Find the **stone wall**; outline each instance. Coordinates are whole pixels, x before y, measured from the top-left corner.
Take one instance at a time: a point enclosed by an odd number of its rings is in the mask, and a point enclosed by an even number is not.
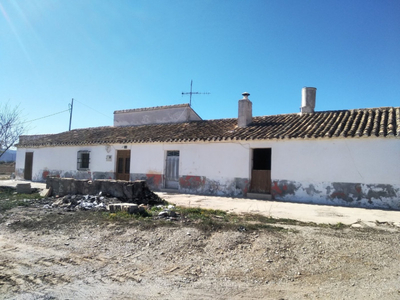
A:
[[[110,196],[125,200],[129,202],[139,203],[137,204],[158,203],[162,201],[162,200],[148,188],[146,181],[142,180],[133,181],[111,180],[102,179],[90,181],[85,179],[61,178],[48,176],[46,182],[46,186],[50,191],[50,196],[60,196],[81,194],[82,195],[95,195],[101,193],[103,195]]]

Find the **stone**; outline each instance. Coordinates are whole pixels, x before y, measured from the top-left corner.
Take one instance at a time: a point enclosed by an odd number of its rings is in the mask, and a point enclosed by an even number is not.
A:
[[[51,189],[46,189],[48,188],[41,190],[39,193],[41,197],[48,197],[51,193]]]
[[[57,207],[63,204],[63,199],[61,198],[57,200],[52,203],[52,207]]]
[[[129,203],[120,203],[116,204],[110,204],[108,207],[109,211],[112,213],[118,212],[121,211],[125,211],[129,213],[137,213],[139,212],[139,208],[137,204]]]
[[[30,194],[32,192],[31,185],[30,183],[20,183],[22,184],[17,184],[16,187],[16,192],[19,194]]]
[[[159,217],[164,218],[168,217],[169,215],[168,211],[164,210],[165,211],[161,211],[158,215]]]
[[[79,194],[83,194],[98,195],[98,198],[106,195],[119,198],[131,203],[142,204],[152,204],[163,203],[163,200],[149,189],[145,180],[138,180],[133,182],[116,180],[111,180],[101,179],[92,181],[84,180],[77,180],[69,178],[60,178],[48,176],[47,179],[47,188],[51,189],[51,194],[57,194],[61,196],[64,196],[68,194],[74,195]]]
[[[136,214],[139,213],[139,208],[137,204],[131,204],[128,208],[128,213],[132,214]]]
[[[364,227],[360,224],[352,224],[351,227],[354,228],[361,228]]]

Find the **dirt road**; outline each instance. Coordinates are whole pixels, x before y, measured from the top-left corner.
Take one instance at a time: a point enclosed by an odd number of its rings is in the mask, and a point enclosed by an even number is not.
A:
[[[147,222],[118,221],[87,211],[70,212],[60,209],[45,209],[42,204],[14,208],[0,213],[0,299],[229,299],[400,299],[400,234],[398,213],[376,210],[360,215],[357,209],[347,209],[332,207],[305,206],[300,209],[301,204],[283,204],[283,208],[274,202],[269,203],[273,208],[268,208],[265,201],[245,200],[198,196],[171,195],[165,194],[164,198],[171,202],[188,206],[224,209],[235,212],[240,209],[245,212],[267,214],[273,217],[286,217],[297,214],[299,220],[321,223],[325,217],[334,218],[332,224],[339,224],[336,228],[322,225],[296,226],[278,222],[272,227],[254,230],[248,230],[240,225],[224,230],[204,230],[189,223],[179,222]],[[343,227],[339,222],[353,225]],[[228,208],[226,200],[233,200]],[[324,217],[320,209],[329,215]]]
[[[400,256],[399,251],[400,233],[397,227],[383,224],[375,228],[347,228],[335,229],[311,226],[284,226],[285,230],[278,229],[211,231],[205,232],[187,224],[179,223],[172,226],[160,224],[145,228],[128,222],[105,221],[88,212],[67,212],[31,207],[18,207],[0,215],[0,299],[319,299],[400,299]]]

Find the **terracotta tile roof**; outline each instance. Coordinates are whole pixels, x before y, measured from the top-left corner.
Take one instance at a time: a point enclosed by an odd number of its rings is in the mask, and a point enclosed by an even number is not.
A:
[[[57,134],[34,136],[21,136],[18,147],[60,146],[67,145],[86,145],[124,143],[174,142],[209,141],[240,140],[251,140],[321,138],[387,137],[400,137],[400,107],[383,107],[379,108],[331,111],[302,114],[288,114],[254,117],[252,123],[244,128],[237,127],[237,118],[195,121],[183,123],[117,127],[103,127],[79,129]]]

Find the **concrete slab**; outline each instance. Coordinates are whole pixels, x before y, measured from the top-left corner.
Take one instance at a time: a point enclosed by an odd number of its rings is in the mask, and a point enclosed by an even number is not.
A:
[[[249,199],[262,200],[272,200],[272,195],[270,194],[253,193],[252,193],[247,193],[247,197],[245,197]]]
[[[332,224],[342,223],[348,225],[361,222],[371,227],[375,227],[377,222],[384,223],[393,223],[395,226],[400,227],[400,211],[394,211],[374,209],[355,208],[334,206],[295,203],[274,201],[256,200],[240,198],[219,197],[168,193],[156,193],[162,198],[169,202],[179,206],[208,208],[209,209],[217,209],[239,214],[248,213],[260,214],[268,217],[293,219],[305,222],[310,222]]]
[[[46,188],[46,183],[39,182],[35,182],[22,180],[0,180],[0,186],[3,186],[16,187],[18,183],[19,184],[29,183],[31,184],[31,188],[44,189]]]

